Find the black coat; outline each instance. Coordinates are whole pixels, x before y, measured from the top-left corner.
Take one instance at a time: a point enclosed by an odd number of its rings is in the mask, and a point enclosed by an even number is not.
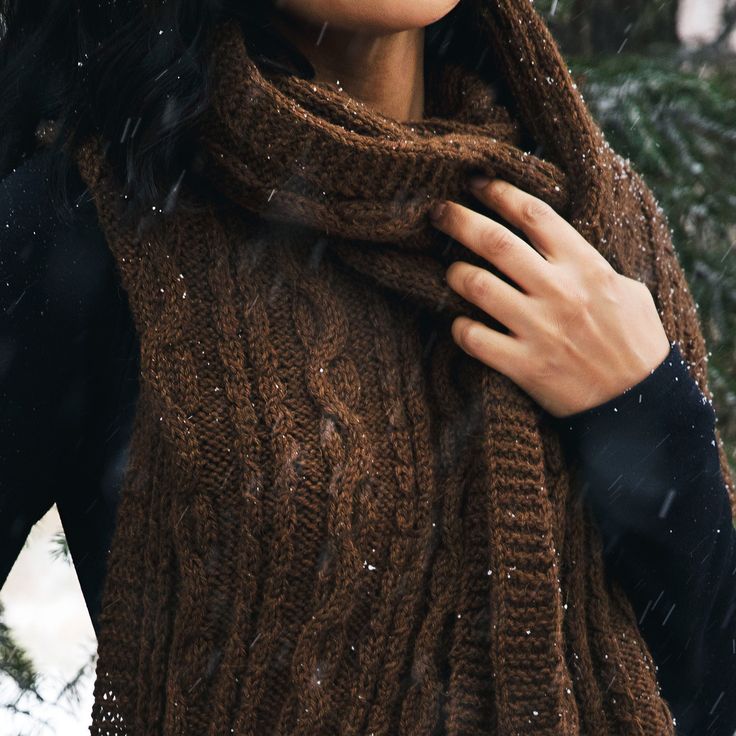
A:
[[[74,184],[80,198],[73,224],[63,224],[53,211],[46,188],[48,155],[42,150],[0,183],[0,397],[0,585],[5,580],[33,524],[56,502],[91,619],[96,630],[107,555],[114,527],[119,490],[125,467],[138,389],[138,341],[112,255],[97,224],[95,208],[77,175]],[[715,414],[684,366],[677,343],[665,360],[639,384],[606,403],[561,420],[549,418],[562,436],[569,463],[575,466],[584,500],[592,505],[602,533],[608,575],[616,577],[626,590],[658,669],[658,680],[677,720],[679,734],[733,736],[736,726],[736,531],[714,441]]]

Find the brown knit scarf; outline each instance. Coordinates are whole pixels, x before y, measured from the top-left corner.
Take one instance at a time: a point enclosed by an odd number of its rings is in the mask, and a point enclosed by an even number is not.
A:
[[[678,340],[694,377],[708,396],[705,347],[696,311],[660,208],[628,164],[610,150],[587,110],[550,35],[528,0],[462,0],[475,3],[473,30],[487,44],[513,105],[500,106],[492,81],[466,65],[440,64],[427,78],[427,115],[423,121],[396,123],[352,99],[335,85],[261,72],[249,57],[237,22],[221,24],[214,39],[213,105],[202,127],[203,171],[213,189],[196,214],[177,209],[140,229],[124,224],[118,186],[99,139],[88,140],[77,157],[123,279],[141,341],[141,392],[104,595],[91,734],[438,736],[449,735],[663,736],[674,732],[670,710],[659,692],[653,661],[622,588],[605,574],[600,536],[543,410],[509,379],[468,356],[450,338],[451,317],[464,313],[503,329],[452,292],[442,279],[450,261],[477,258],[428,224],[427,210],[441,197],[479,206],[464,190],[468,175],[481,171],[502,177],[544,199],[566,215],[618,270],[650,286],[669,338]],[[719,436],[722,471],[733,488]]]

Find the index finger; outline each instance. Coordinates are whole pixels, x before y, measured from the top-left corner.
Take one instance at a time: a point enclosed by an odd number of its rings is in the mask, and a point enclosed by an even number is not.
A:
[[[478,198],[512,225],[525,233],[535,247],[551,262],[573,259],[604,257],[594,249],[577,230],[544,201],[503,180],[494,179],[480,188],[469,188]]]

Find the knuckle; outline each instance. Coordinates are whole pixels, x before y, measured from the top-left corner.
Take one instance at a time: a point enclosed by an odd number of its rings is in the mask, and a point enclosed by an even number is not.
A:
[[[487,188],[488,195],[495,199],[501,199],[512,189],[508,182],[500,179],[493,179]]]
[[[501,256],[509,252],[513,246],[513,240],[510,232],[501,227],[494,227],[488,229],[483,239],[486,251],[491,254],[497,256]]]
[[[617,286],[621,275],[609,265],[607,261],[597,261],[590,269],[591,282],[595,284],[597,288],[613,288]]]
[[[550,206],[545,202],[536,198],[530,198],[523,203],[521,214],[523,222],[529,225],[536,225],[539,221],[548,217],[552,210]]]
[[[550,297],[556,302],[564,304],[570,298],[571,292],[574,292],[580,288],[569,278],[561,277],[558,276],[550,280],[549,285]]]
[[[587,313],[591,305],[592,300],[591,293],[586,289],[579,287],[574,287],[569,290],[567,304],[568,304],[568,308],[576,313]]]
[[[488,285],[488,281],[484,272],[479,269],[472,269],[465,278],[465,284],[464,284],[467,294],[474,299],[480,299],[487,293]]]
[[[590,316],[591,297],[588,293],[582,290],[575,290],[569,295],[563,315],[566,325],[582,323],[587,320]]]

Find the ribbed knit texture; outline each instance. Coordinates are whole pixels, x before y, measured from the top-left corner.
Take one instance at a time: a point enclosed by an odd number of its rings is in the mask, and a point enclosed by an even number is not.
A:
[[[330,84],[289,76],[264,76],[249,58],[237,22],[222,23],[212,41],[216,60],[212,108],[202,126],[202,169],[214,195],[195,212],[176,211],[135,228],[121,216],[120,189],[97,138],[80,147],[78,159],[127,291],[141,344],[140,396],[104,594],[91,734],[438,736],[511,735],[663,736],[674,734],[670,710],[659,692],[654,664],[620,584],[605,575],[598,529],[565,467],[560,443],[539,406],[509,379],[467,355],[450,338],[450,319],[462,313],[504,329],[451,291],[443,276],[452,260],[482,261],[428,224],[427,209],[441,197],[479,206],[463,189],[468,174],[482,172],[503,177],[544,199],[569,218],[618,271],[646,282],[654,295],[669,339],[676,339],[700,387],[708,395],[706,350],[697,315],[662,212],[638,176],[610,149],[588,113],[544,24],[526,0],[477,0],[473,31],[486,40],[517,109],[508,111],[495,101],[494,84],[467,65],[443,65],[427,79],[427,117],[407,124],[389,120]],[[521,149],[524,134],[541,146],[543,159]],[[734,505],[733,484],[719,436],[719,453]]]

